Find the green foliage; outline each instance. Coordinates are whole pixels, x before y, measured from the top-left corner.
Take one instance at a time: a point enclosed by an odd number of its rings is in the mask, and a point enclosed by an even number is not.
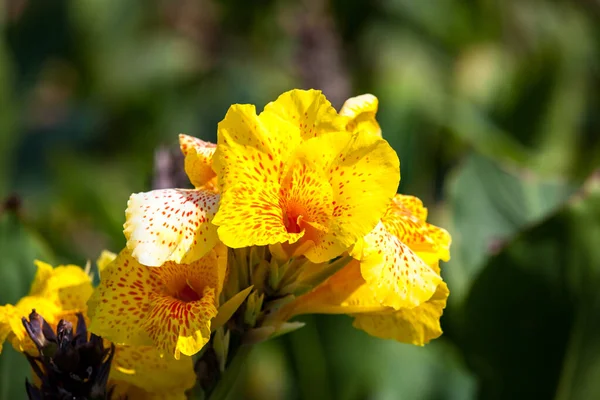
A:
[[[480,398],[489,399],[523,398],[590,399],[600,397],[600,387],[595,376],[600,360],[600,343],[597,332],[600,327],[600,296],[597,289],[600,281],[600,181],[597,177],[588,182],[584,190],[551,218],[519,235],[497,255],[491,258],[480,275],[474,282],[464,309],[464,331],[458,340],[471,366],[480,379]]]

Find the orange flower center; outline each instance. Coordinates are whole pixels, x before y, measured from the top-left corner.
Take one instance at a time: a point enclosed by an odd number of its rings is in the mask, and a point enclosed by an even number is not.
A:
[[[187,283],[179,290],[175,293],[174,297],[179,300],[183,302],[191,302],[200,300],[201,296],[196,292],[189,282],[185,282]]]
[[[306,214],[305,208],[301,205],[295,202],[291,202],[287,204],[287,209],[285,214],[284,221],[285,226],[288,233],[298,233],[302,232],[305,228],[303,220]]]

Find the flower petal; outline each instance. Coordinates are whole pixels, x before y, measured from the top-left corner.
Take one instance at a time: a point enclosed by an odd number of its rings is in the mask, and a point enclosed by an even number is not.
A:
[[[417,345],[423,345],[443,334],[440,324],[440,318],[443,313],[449,293],[447,286],[444,282],[441,282],[433,295],[429,300],[417,307],[410,309],[403,309],[396,311],[381,312],[377,313],[357,314],[353,324],[356,328],[361,329],[374,336],[385,339],[393,339],[402,342]]]
[[[210,338],[210,322],[217,314],[217,304],[216,291],[222,287],[226,265],[219,260],[223,255],[216,249],[201,259],[189,264],[179,264],[168,262],[160,268],[150,271],[164,284],[164,290],[153,292],[150,297],[151,309],[143,326],[155,343],[162,351],[172,354],[178,359],[181,353],[191,355],[196,354],[207,342]]]
[[[0,351],[4,340],[10,340],[14,349],[21,352],[27,352],[31,354],[36,354],[37,350],[33,342],[27,335],[21,320],[22,317],[27,317],[34,308],[41,315],[51,324],[56,324],[58,321],[57,317],[61,311],[54,301],[37,296],[24,296],[15,306],[8,304],[0,307]]]
[[[219,239],[229,247],[237,248],[255,245],[265,245],[297,240],[301,235],[288,233],[283,223],[283,212],[279,202],[280,182],[283,171],[282,153],[289,153],[289,147],[300,140],[298,132],[291,131],[271,132],[266,129],[256,115],[254,106],[246,105],[233,105],[229,110],[225,118],[219,125],[219,143],[213,165],[217,172],[220,189],[222,195],[220,208],[213,222],[218,228]]]
[[[409,195],[400,194],[396,194],[393,201],[396,205],[405,209],[420,220],[424,222],[427,220],[428,212],[427,208],[425,208],[422,201],[418,197]]]
[[[422,203],[418,198],[411,196],[397,195],[390,204],[385,214],[382,219],[382,223],[389,232],[395,236],[402,242],[409,246],[412,250],[425,258],[430,259],[441,259],[448,262],[450,256],[449,250],[451,241],[449,233],[445,230],[425,222],[427,215],[427,209],[423,207]]]
[[[35,278],[32,287],[31,295],[39,296],[51,300],[64,311],[80,312],[84,312],[86,308],[86,303],[93,290],[90,276],[84,270],[78,266],[73,265],[59,266],[53,268],[47,264],[40,261],[34,261],[38,268],[38,273]]]
[[[311,160],[300,155],[289,162],[285,176],[282,181],[280,206],[284,209],[284,224],[288,232],[313,228],[318,229],[325,229],[332,217],[333,207],[332,189],[321,165],[317,165]]]
[[[398,186],[400,177],[398,156],[385,140],[366,133],[362,132],[353,135],[346,133],[334,133],[323,135],[305,142],[298,151],[302,151],[307,158],[314,157],[328,170],[329,182],[333,191],[333,217],[329,226],[329,231],[304,255],[314,262],[324,262],[336,256],[354,244],[374,228],[385,211]]]
[[[175,298],[156,293],[151,294],[150,300],[152,306],[149,317],[143,325],[157,347],[164,352],[174,354],[175,359],[179,359],[181,353],[188,356],[196,354],[210,340],[210,320],[218,314],[215,305],[215,288],[205,287],[201,300],[185,302]]]
[[[340,117],[320,90],[302,90],[294,89],[279,96],[277,100],[266,105],[264,110],[261,114],[261,119],[268,117],[275,117],[279,119],[279,124],[286,122],[299,128],[301,133],[301,138],[306,139],[318,136],[323,133],[339,131],[344,131],[344,120]]]
[[[343,116],[348,117],[348,122],[345,128],[350,132],[355,132],[364,131],[377,136],[381,137],[381,129],[376,119],[376,115],[378,108],[378,98],[370,94],[364,94],[359,96],[350,98],[346,101],[340,111],[340,115]]]
[[[141,263],[148,266],[159,266],[168,261],[189,263],[200,258],[213,248],[218,239],[215,227],[211,222],[219,204],[219,195],[207,190],[166,189],[134,194],[129,199],[124,228],[124,232],[127,239],[127,247],[132,251],[132,255]]]
[[[6,340],[8,337],[12,332],[10,325],[8,322],[8,319],[6,315],[6,310],[4,309],[8,306],[0,306],[0,354],[2,353],[3,345]]]
[[[360,259],[362,276],[374,292],[376,297],[381,304],[395,309],[416,307],[431,298],[442,278],[407,246],[386,230],[383,224],[379,223],[364,239],[363,255]]]
[[[381,311],[388,309],[384,306],[381,306],[373,292],[366,283],[361,274],[360,265],[357,260],[353,260],[348,264],[310,292],[299,297],[293,302],[286,306],[286,319],[294,315],[319,313],[324,314],[345,314]]]
[[[107,266],[116,259],[117,255],[117,254],[114,253],[107,250],[103,250],[100,255],[96,261],[96,265],[98,270],[98,273],[101,278],[102,273]]]
[[[161,286],[158,278],[151,273],[152,269],[142,265],[132,256],[130,250],[124,249],[117,257],[113,263],[109,264],[103,272],[101,282],[92,295],[88,302],[88,314],[91,320],[89,330],[98,335],[117,343],[124,343],[130,345],[151,345],[152,341],[146,332],[142,329],[142,325],[150,310],[150,294],[159,291]]]
[[[200,139],[183,134],[179,135],[180,148],[185,157],[185,170],[191,183],[197,188],[201,188],[207,185],[216,177],[216,173],[212,170],[212,159],[216,149],[216,144],[204,141]]]
[[[162,357],[159,351],[154,347],[140,346],[116,346],[115,355],[112,362],[109,386],[115,385],[114,398],[136,399],[132,394],[138,392],[131,385],[144,391],[143,395],[159,399],[165,398],[169,399],[186,398],[185,392],[194,386],[196,378],[193,367],[193,360],[189,357],[183,357],[180,361],[170,357]]]

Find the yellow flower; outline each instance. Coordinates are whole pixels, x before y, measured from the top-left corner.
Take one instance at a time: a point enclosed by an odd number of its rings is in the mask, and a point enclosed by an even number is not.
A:
[[[90,277],[80,267],[72,265],[60,266],[55,268],[41,261],[35,261],[37,271],[28,296],[24,297],[15,306],[8,304],[0,307],[0,353],[4,340],[10,340],[15,349],[22,352],[26,351],[34,355],[37,351],[35,345],[27,335],[20,318],[28,316],[32,309],[36,309],[52,325],[56,325],[60,319],[66,319],[72,322],[76,322],[76,314],[80,312],[85,313],[87,300],[93,291]]]
[[[91,321],[91,331],[116,343],[140,346],[154,346],[164,353],[169,353],[179,358],[181,352],[185,355],[194,355],[209,341],[211,329],[211,320],[217,315],[218,299],[222,289],[226,270],[226,252],[223,246],[217,246],[202,258],[189,264],[179,264],[169,261],[165,263],[159,268],[149,268],[136,261],[130,250],[124,249],[111,264],[104,267],[100,284],[88,302]]]
[[[421,345],[442,334],[439,323],[449,292],[446,285],[439,276],[439,259],[448,260],[449,256],[450,236],[446,231],[425,222],[427,212],[418,198],[398,194],[390,204],[378,226],[366,236],[360,250],[361,258],[350,263],[312,291],[285,307],[282,313],[284,318],[305,313],[345,313],[355,316],[354,326],[372,335],[383,338],[391,338],[404,342]]]
[[[339,114],[348,118],[346,129],[351,132],[365,131],[377,136],[381,136],[381,129],[375,117],[378,109],[378,99],[374,96],[370,94],[365,94],[348,99],[344,104]]]
[[[219,239],[228,246],[234,248],[282,243],[296,244],[305,250],[304,255],[313,262],[327,261],[343,253],[374,228],[396,191],[399,180],[399,162],[395,153],[386,141],[368,132],[351,133],[345,130],[349,118],[339,116],[320,91],[291,90],[266,106],[261,114],[257,116],[254,105],[232,105],[218,128],[218,145],[213,160],[213,169],[217,174],[222,201],[213,222],[218,228]]]
[[[162,357],[156,348],[148,347],[117,346],[112,364],[108,387],[114,386],[113,398],[126,398],[130,400],[160,400],[164,399],[171,400],[183,400],[187,399],[185,392],[194,386],[196,378],[191,357],[183,357],[180,361],[170,357]]]
[[[144,265],[151,266],[159,266],[168,261],[179,263],[190,263],[199,259],[206,254],[214,247],[218,240],[216,228],[211,222],[218,206],[219,196],[214,190],[216,176],[211,169],[212,156],[215,150],[215,145],[186,135],[180,135],[180,146],[185,158],[185,168],[189,178],[197,189],[165,189],[133,194],[128,201],[124,231],[127,241],[127,246],[134,258]]]
[[[27,334],[21,319],[29,316],[33,308],[55,329],[60,319],[65,319],[77,326],[77,314],[81,313],[87,320],[87,303],[93,291],[90,277],[83,269],[74,265],[60,266],[53,268],[47,262],[35,261],[38,268],[29,295],[21,299],[15,306],[7,305],[0,307],[0,353],[4,340],[9,339],[16,350],[33,355],[37,354],[37,348]],[[196,379],[191,358],[185,357],[178,361],[171,357],[162,357],[159,351],[152,347],[117,346],[111,369],[108,387],[114,386],[114,393],[118,398],[139,399],[186,399],[185,391],[193,387]],[[97,261],[98,268],[101,272],[117,256],[105,250]]]

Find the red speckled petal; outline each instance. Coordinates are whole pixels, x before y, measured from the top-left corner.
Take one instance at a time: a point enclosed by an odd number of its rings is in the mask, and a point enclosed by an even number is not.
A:
[[[365,133],[352,134],[340,132],[322,135],[304,143],[300,149],[306,157],[315,159],[315,164],[324,165],[332,190],[332,200],[333,212],[327,233],[319,238],[314,247],[310,248],[305,254],[312,262],[324,262],[346,250],[373,229],[385,211],[397,188],[400,177],[398,157],[386,141],[373,135]]]
[[[159,266],[168,261],[189,263],[200,258],[214,247],[218,239],[215,227],[211,222],[219,204],[219,195],[207,190],[166,189],[134,194],[129,199],[124,228],[124,232],[127,239],[127,247],[132,251],[132,255],[141,263],[148,266]]]
[[[295,129],[274,131],[270,129],[256,116],[254,106],[246,105],[233,105],[229,110],[225,118],[219,125],[219,142],[213,165],[218,175],[219,184],[222,195],[220,208],[213,222],[219,226],[219,239],[229,247],[237,248],[255,245],[264,245],[287,242],[295,242],[301,235],[295,233],[291,234],[285,229],[283,212],[280,202],[280,194],[281,182],[284,166],[290,151],[300,140],[299,131]]]
[[[285,178],[283,179],[280,193],[281,199],[281,206],[284,211],[285,221],[288,225],[286,229],[291,230],[289,224],[300,224],[299,229],[303,229],[310,224],[314,227],[326,227],[332,215],[332,190],[322,165],[318,165],[301,155],[289,161]]]
[[[117,343],[123,343],[131,345],[151,345],[152,341],[142,328],[142,324],[145,320],[150,310],[150,294],[160,290],[161,284],[157,277],[151,274],[152,269],[142,265],[133,258],[129,249],[124,249],[113,262],[104,269],[100,284],[95,290],[88,302],[88,314],[91,320],[90,330],[98,335]]]
[[[425,258],[428,263],[430,260],[441,259],[447,262],[450,257],[449,250],[451,242],[451,238],[449,234],[446,230],[425,222],[427,215],[427,209],[423,207],[422,203],[418,198],[411,196],[397,195],[390,203],[386,212],[382,219],[383,224],[387,230],[401,241],[410,247],[414,251]]]
[[[447,286],[443,281],[438,286],[433,296],[428,300],[422,304],[412,309],[403,309],[396,311],[391,310],[384,312],[360,314],[355,314],[355,319],[353,324],[356,328],[361,329],[374,336],[385,339],[393,339],[402,342],[417,345],[423,345],[443,334],[440,324],[440,318],[443,313],[449,293]]]
[[[143,326],[160,350],[166,353],[173,354],[176,359],[180,359],[180,354],[191,356],[197,353],[210,340],[210,320],[216,316],[217,312],[214,288],[205,287],[199,300],[186,302],[170,296],[166,296],[159,293],[154,293],[150,295],[151,308],[150,315]]]
[[[179,135],[180,148],[185,157],[185,170],[191,182],[196,188],[200,188],[204,187],[216,178],[216,174],[212,169],[212,159],[216,149],[216,144],[204,141],[200,139],[183,134]]]
[[[428,212],[427,208],[425,208],[422,201],[418,197],[409,195],[400,194],[396,194],[393,199],[393,203],[397,206],[405,209],[420,220],[424,222],[427,220]]]
[[[379,223],[372,232],[365,236],[363,252],[361,260],[361,274],[381,304],[395,309],[416,307],[431,298],[441,280],[440,276],[420,258],[406,245],[398,240],[398,238],[387,231],[382,223]]]

